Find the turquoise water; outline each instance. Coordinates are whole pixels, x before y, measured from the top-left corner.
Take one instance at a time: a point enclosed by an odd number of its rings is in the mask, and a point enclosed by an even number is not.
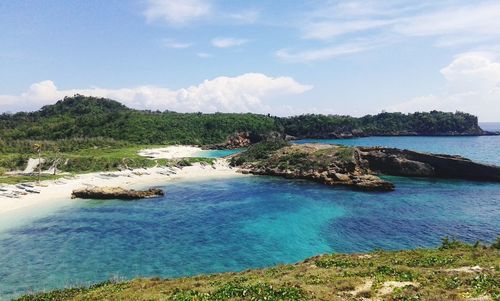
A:
[[[476,240],[491,241],[500,233],[500,184],[456,181],[435,181],[393,178],[398,190],[390,193],[360,193],[341,188],[332,188],[315,183],[266,177],[249,176],[199,181],[174,182],[164,186],[168,194],[163,198],[133,202],[117,201],[82,201],[25,225],[0,233],[0,299],[32,291],[85,284],[115,278],[130,278],[140,276],[170,277],[238,270],[295,262],[320,253],[331,252],[364,252],[377,248],[392,249],[437,246],[443,236],[450,236],[471,242]]]
[[[215,158],[220,158],[235,154],[241,152],[245,150],[244,148],[240,148],[238,149],[234,149],[214,150],[204,150],[200,151],[195,154],[196,157]]]
[[[348,139],[307,139],[295,141],[294,143],[323,143],[340,144],[352,146],[380,146],[391,147],[443,154],[461,155],[470,159],[485,163],[500,165],[500,136],[483,136],[461,137],[367,137]]]
[[[364,193],[307,182],[266,177],[249,176],[208,180],[171,182],[162,186],[168,192],[164,198],[133,202],[113,201],[87,201],[75,202],[7,230],[2,224],[13,220],[0,222],[0,251],[0,300],[33,291],[88,284],[113,278],[154,277],[172,277],[246,269],[299,261],[311,256],[327,252],[366,252],[377,248],[392,249],[403,249],[438,246],[442,237],[448,236],[471,242],[478,240],[490,242],[500,235],[500,184],[449,180],[430,180],[389,177],[397,186],[396,191],[388,193]],[[450,154],[459,154],[479,161],[499,164],[500,136],[490,137],[377,137],[326,141],[354,145],[381,145]]]

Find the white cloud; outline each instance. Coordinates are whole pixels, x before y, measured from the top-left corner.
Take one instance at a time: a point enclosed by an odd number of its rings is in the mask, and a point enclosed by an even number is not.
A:
[[[208,1],[204,0],[147,0],[147,9],[143,12],[148,22],[154,22],[159,21],[164,22],[170,25],[178,26],[185,25],[195,20],[208,16],[212,13],[212,6]]]
[[[476,35],[500,37],[500,3],[488,2],[483,3],[474,3],[474,5],[466,5],[455,8],[446,8],[438,11],[402,19],[394,28],[396,31],[409,36],[444,36],[457,35],[463,37],[473,37]]]
[[[211,42],[214,47],[223,48],[227,48],[231,47],[240,46],[249,42],[249,41],[245,39],[227,38],[213,38]]]
[[[446,86],[443,93],[417,97],[404,103],[398,104],[387,109],[390,111],[399,111],[408,112],[438,110],[449,111],[454,111],[458,110],[478,115],[481,121],[500,121],[500,63],[492,60],[491,57],[482,53],[467,53],[457,57],[447,66],[440,71],[446,80]]]
[[[191,47],[194,44],[192,43],[182,42],[176,41],[172,39],[165,39],[161,41],[161,46],[165,48],[179,49],[183,49]]]
[[[397,42],[403,42],[409,38],[423,37],[431,39],[436,47],[469,47],[467,51],[479,45],[484,49],[489,44],[497,45],[500,37],[500,3],[496,1],[477,1],[473,2],[463,1],[430,1],[424,0],[416,2],[406,1],[384,1],[368,0],[366,1],[351,1],[339,2],[335,1],[319,2],[315,10],[309,12],[303,17],[304,21],[298,24],[304,39],[319,40],[330,44],[322,49],[311,49],[306,52],[319,52],[325,49],[343,49],[353,44],[356,40],[361,39],[382,45],[386,45]],[[323,55],[324,59],[331,58],[337,56]],[[317,56],[312,56],[311,60],[315,60]],[[380,37],[385,37],[381,41]]]
[[[77,94],[115,99],[133,108],[159,110],[172,110],[182,112],[194,112],[198,111],[209,112],[258,112],[262,113],[273,112],[274,108],[267,102],[275,100],[287,95],[301,94],[313,88],[312,86],[301,84],[290,77],[271,77],[258,73],[248,73],[235,77],[218,77],[211,80],[206,80],[198,85],[176,90],[155,86],[142,86],[130,88],[115,89],[97,88],[61,90],[57,88],[53,82],[48,80],[32,84],[28,90],[20,95],[0,95],[0,111],[36,110],[43,105],[51,104],[65,96],[70,96]]]
[[[383,43],[384,39],[381,37],[379,41],[370,41],[360,40],[349,43],[342,44],[325,47],[317,49],[309,49],[301,51],[295,51],[293,52],[287,49],[281,49],[275,52],[275,56],[280,59],[284,61],[291,62],[307,62],[331,59],[341,56],[361,52],[378,47]]]

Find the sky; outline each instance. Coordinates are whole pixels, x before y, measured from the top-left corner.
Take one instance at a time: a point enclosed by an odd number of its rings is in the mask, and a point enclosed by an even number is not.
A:
[[[500,1],[427,1],[382,0],[384,1],[268,0],[17,0],[0,2],[0,112],[32,111],[68,96],[79,94],[111,98],[133,108],[185,112],[253,112],[283,116],[311,113],[361,115],[395,111],[408,112],[438,110],[454,112],[463,111],[477,115],[480,121],[500,121]]]

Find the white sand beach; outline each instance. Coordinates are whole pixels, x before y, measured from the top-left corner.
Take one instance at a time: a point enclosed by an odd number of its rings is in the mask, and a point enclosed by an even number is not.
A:
[[[173,167],[156,167],[144,169],[145,168],[124,171],[91,173],[65,177],[55,180],[42,181],[39,185],[32,183],[27,188],[19,185],[2,185],[0,196],[0,219],[3,214],[12,214],[12,211],[46,203],[66,201],[70,200],[71,193],[75,189],[91,186],[107,187],[117,186],[129,189],[132,188],[138,189],[147,186],[161,185],[168,181],[218,177],[243,176],[234,169],[230,167],[227,160],[223,159],[217,159],[213,165],[207,165],[196,163],[191,166],[181,168]],[[185,157],[201,149],[189,146],[171,146],[159,150],[147,150],[158,154],[159,158],[176,158]],[[141,155],[149,156],[145,150],[142,150]],[[7,195],[12,196],[14,193],[15,197],[8,197]]]
[[[170,146],[162,148],[143,149],[139,151],[139,155],[153,159],[169,159],[190,157],[194,157],[203,150],[199,147],[195,146],[181,145],[176,145],[174,146]]]

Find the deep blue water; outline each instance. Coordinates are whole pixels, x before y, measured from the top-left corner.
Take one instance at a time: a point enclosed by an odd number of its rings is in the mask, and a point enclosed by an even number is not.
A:
[[[171,277],[227,271],[233,271],[299,261],[316,254],[328,252],[365,252],[376,248],[397,249],[438,246],[442,237],[448,236],[471,242],[478,240],[491,243],[500,233],[500,184],[449,180],[428,180],[391,177],[397,188],[393,193],[363,193],[340,188],[333,188],[310,182],[255,176],[171,182],[163,186],[167,192],[164,198],[134,202],[112,201],[88,201],[74,202],[48,214],[8,230],[0,230],[0,301],[27,292],[93,283],[116,277],[125,278],[156,276]],[[479,161],[495,163],[499,161],[500,137],[379,137],[331,141],[364,145],[382,145],[445,153],[460,154]]]
[[[380,146],[391,147],[443,154],[460,155],[479,162],[500,165],[500,136],[482,136],[460,137],[420,137],[409,136],[407,137],[367,137],[347,139],[307,139],[295,141],[294,143],[322,143],[339,144],[353,146]]]

